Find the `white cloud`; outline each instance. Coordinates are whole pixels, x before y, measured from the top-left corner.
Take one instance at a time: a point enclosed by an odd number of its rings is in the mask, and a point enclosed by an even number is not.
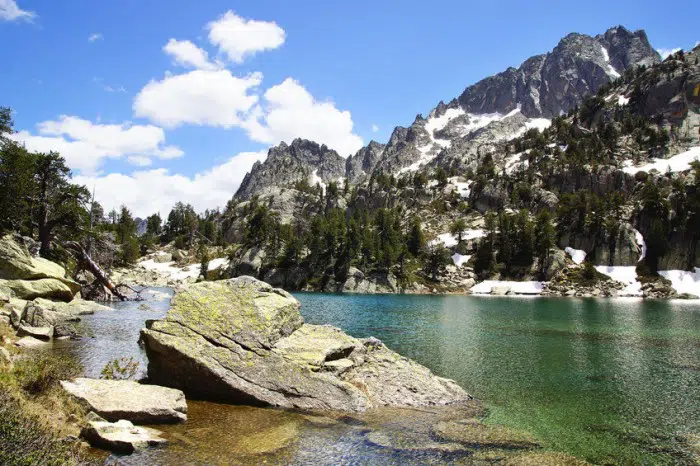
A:
[[[276,49],[285,42],[285,31],[274,22],[269,22],[254,20],[248,20],[238,16],[230,10],[215,21],[210,22],[207,26],[209,33],[209,41],[214,45],[218,46],[221,53],[225,54],[232,63],[242,63],[247,56],[251,56],[260,51]]]
[[[106,85],[102,88],[107,92],[114,93],[126,93],[126,89],[122,86],[121,85],[117,86]]]
[[[353,122],[350,112],[337,109],[332,101],[317,101],[302,85],[288,77],[284,82],[268,89],[264,95],[266,106],[257,105],[253,110],[250,117],[243,125],[253,140],[265,143],[276,144],[282,141],[289,142],[297,137],[309,139],[328,146],[344,157],[354,153],[362,147],[363,141],[361,137],[353,133]]]
[[[88,37],[88,41],[90,42],[94,42],[102,39],[103,37],[104,36],[100,33],[93,33]]]
[[[137,155],[132,155],[134,156],[129,156],[128,155],[127,160],[130,164],[143,167],[144,166],[149,166],[153,163],[151,158],[147,156]]]
[[[258,102],[258,96],[248,93],[262,82],[262,74],[254,73],[244,77],[234,77],[229,70],[195,70],[182,75],[167,76],[161,81],[153,80],[142,89],[134,100],[133,109],[136,116],[148,118],[152,121],[169,128],[173,128],[185,124],[205,125],[229,128],[240,124],[242,115],[253,107]]]
[[[220,67],[209,61],[208,53],[204,50],[196,46],[195,44],[188,40],[181,41],[171,38],[163,48],[164,52],[172,57],[175,64],[180,66],[208,70],[214,70]]]
[[[222,164],[190,177],[179,174],[171,174],[165,169],[136,171],[130,174],[113,173],[103,176],[74,176],[74,182],[87,186],[91,190],[95,187],[96,199],[108,211],[123,204],[128,206],[136,216],[145,217],[158,211],[165,217],[176,202],[180,201],[192,204],[197,211],[219,207],[223,208],[232,197],[246,173],[250,170],[255,162],[265,160],[266,151],[240,153]]]
[[[23,20],[30,21],[37,16],[34,12],[23,10],[18,6],[15,0],[0,0],[0,20],[12,21],[19,20]]]
[[[371,128],[372,132],[377,133],[380,129],[378,125],[374,124],[373,124]]]
[[[32,134],[27,131],[20,131],[11,137],[19,142],[23,142],[29,150],[40,152],[58,151],[65,158],[69,167],[87,173],[95,173],[105,158],[119,158],[125,156],[139,156],[129,161],[143,165],[145,158],[153,158],[170,159],[182,156],[183,152],[177,146],[165,146],[165,133],[163,129],[152,125],[106,124],[98,124],[73,116],[62,115],[58,120],[41,122],[37,126],[38,134]]]
[[[662,56],[660,57],[664,60],[669,56],[676,53],[681,50],[683,50],[679,47],[677,48],[661,48],[657,49],[657,52]]]

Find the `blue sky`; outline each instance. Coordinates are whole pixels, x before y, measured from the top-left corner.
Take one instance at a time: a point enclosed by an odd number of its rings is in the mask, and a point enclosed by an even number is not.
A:
[[[677,1],[660,7],[658,2],[634,1],[569,3],[559,2],[466,2],[462,1],[344,2],[137,0],[107,1],[0,0],[0,37],[5,65],[0,81],[3,96],[0,105],[12,106],[18,135],[33,150],[61,150],[79,181],[96,187],[98,199],[109,208],[124,202],[140,216],[158,210],[166,215],[170,205],[180,199],[191,202],[199,209],[224,206],[253,162],[263,158],[269,145],[298,136],[323,141],[346,156],[373,138],[385,143],[395,125],[409,125],[417,113],[427,114],[439,101],[455,97],[468,85],[554,47],[560,38],[572,31],[596,35],[619,23],[630,29],[646,29],[654,48],[691,48],[700,38],[696,2]]]

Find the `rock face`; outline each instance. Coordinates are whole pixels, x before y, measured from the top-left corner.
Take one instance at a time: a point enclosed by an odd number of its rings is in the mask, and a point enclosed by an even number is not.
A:
[[[345,176],[345,159],[335,151],[311,141],[299,139],[295,139],[290,145],[283,143],[269,150],[267,158],[264,162],[257,162],[243,180],[235,196],[238,200],[248,200],[255,194],[261,194],[270,188],[292,184],[298,181],[307,180],[313,187],[317,182],[326,183]]]
[[[620,76],[626,69],[640,65],[650,65],[660,62],[660,56],[651,46],[644,31],[632,32],[619,26],[608,30],[605,34],[594,37],[573,33],[564,37],[552,52],[528,58],[518,69],[512,68],[481,81],[467,88],[458,99],[461,106],[471,113],[497,113],[505,114],[513,110],[520,104],[524,116],[553,118],[581,103],[585,96],[596,93],[602,85]]]
[[[187,406],[184,394],[179,390],[153,385],[143,385],[133,381],[113,380],[103,380],[84,378],[78,378],[73,381],[61,381],[61,387],[90,409],[109,421],[125,420],[141,424],[147,424],[181,422],[186,420]]]
[[[305,324],[299,312],[299,303],[289,294],[250,277],[240,277],[235,279],[194,284],[179,292],[173,300],[171,309],[165,319],[154,322],[141,332],[149,360],[148,374],[151,381],[181,389],[194,396],[231,402],[291,408],[361,411],[378,406],[418,406],[446,404],[470,398],[455,382],[434,376],[429,370],[391,351],[376,339],[355,339],[332,327]]]

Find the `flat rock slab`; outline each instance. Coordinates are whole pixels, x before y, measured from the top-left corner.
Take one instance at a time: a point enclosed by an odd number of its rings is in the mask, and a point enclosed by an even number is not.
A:
[[[27,336],[20,339],[14,343],[17,347],[29,349],[42,348],[46,348],[51,346],[51,342],[43,341],[36,338],[29,336]]]
[[[109,421],[127,420],[139,424],[172,423],[186,421],[187,406],[184,393],[180,390],[153,385],[145,385],[132,381],[106,380],[83,378],[78,378],[73,381],[62,381],[61,385],[65,390],[102,417]]]
[[[112,423],[104,421],[92,421],[82,430],[81,436],[90,443],[91,446],[108,450],[118,453],[132,453],[136,450],[152,446],[158,446],[167,443],[165,439],[161,437],[162,432],[152,428],[134,426],[134,424],[126,420],[122,420]]]

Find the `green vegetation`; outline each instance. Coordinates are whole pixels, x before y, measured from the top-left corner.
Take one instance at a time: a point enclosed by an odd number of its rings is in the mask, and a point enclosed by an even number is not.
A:
[[[58,385],[58,381],[74,377],[82,372],[82,368],[66,356],[54,353],[28,350],[25,354],[16,355],[16,350],[8,344],[4,349],[15,356],[12,365],[0,365],[0,464],[17,465],[66,465],[89,464],[87,457],[75,441],[64,440],[66,436],[79,434],[77,424],[68,422],[68,415],[76,415],[75,419],[81,419],[84,414],[82,408],[65,395]],[[0,335],[12,335],[12,330],[0,323]]]

